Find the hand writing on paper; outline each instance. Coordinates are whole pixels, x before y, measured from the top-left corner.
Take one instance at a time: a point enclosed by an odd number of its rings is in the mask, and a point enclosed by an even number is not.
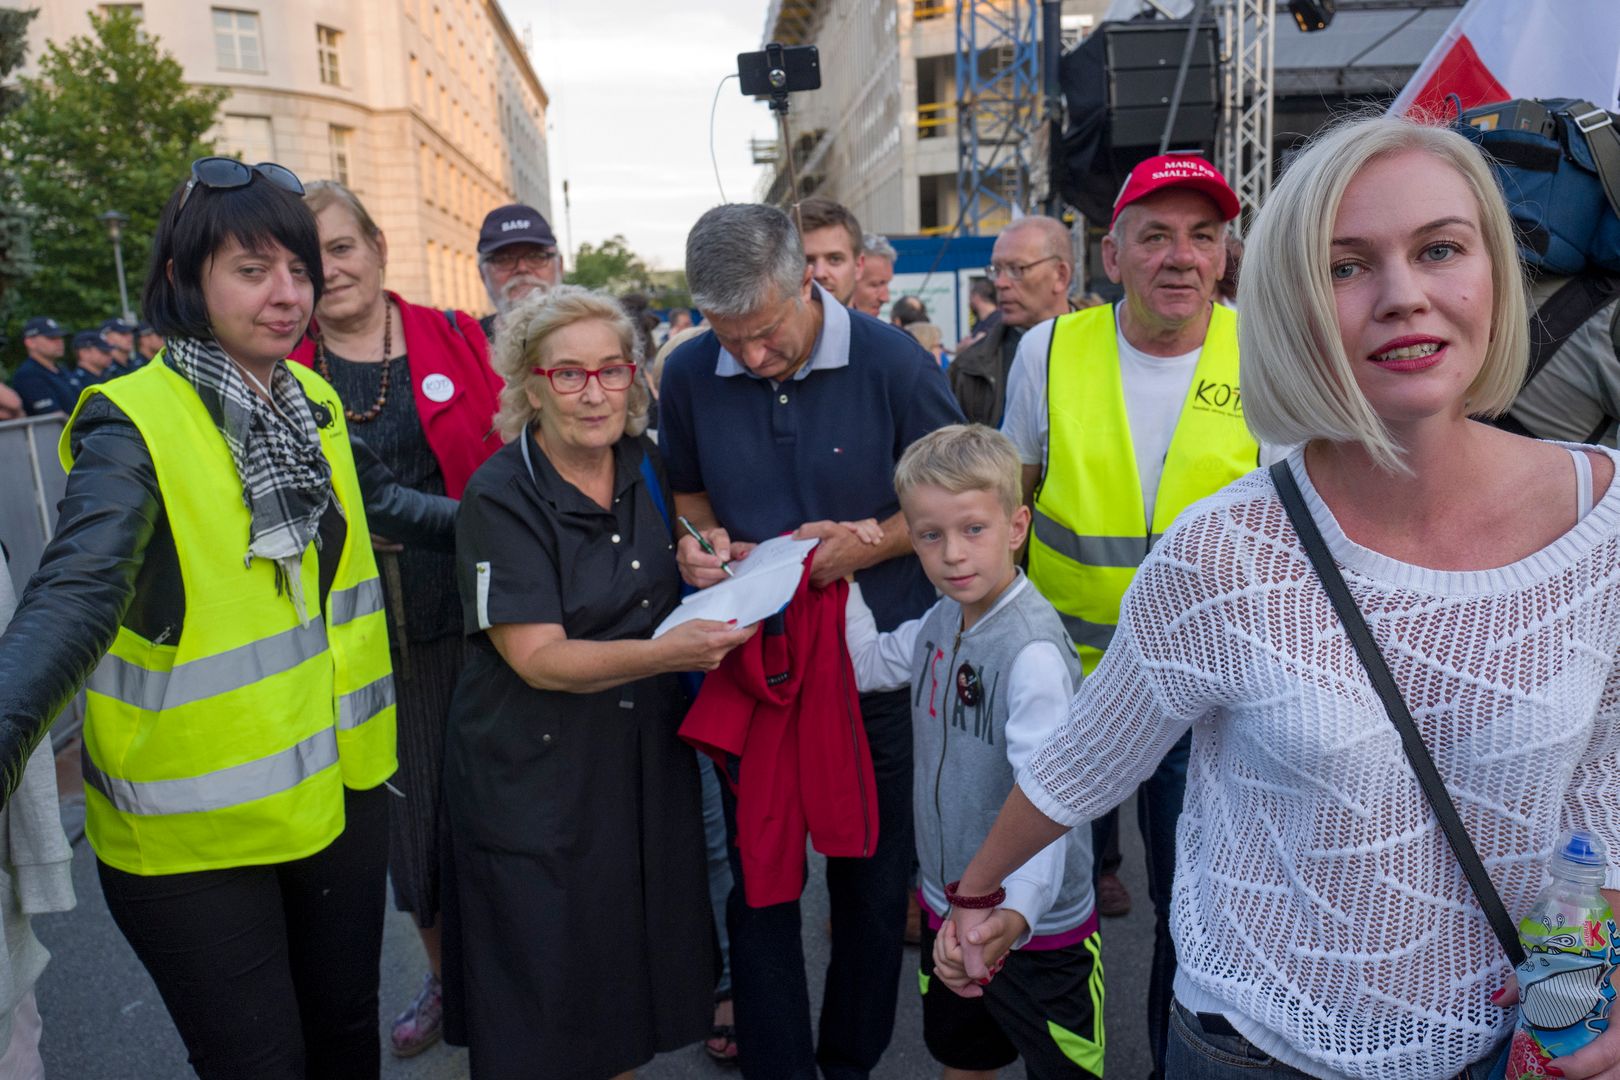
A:
[[[728,575],[721,569],[722,563],[741,562],[756,545],[743,542],[732,543],[725,529],[719,527],[700,531],[715,552],[714,556],[705,552],[697,540],[689,535],[681,535],[677,544],[677,562],[684,580],[698,589],[709,587],[727,579]]]

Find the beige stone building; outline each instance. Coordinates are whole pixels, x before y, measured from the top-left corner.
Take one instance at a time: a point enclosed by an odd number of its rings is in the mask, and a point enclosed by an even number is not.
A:
[[[44,42],[87,33],[89,13],[131,8],[162,47],[182,64],[189,82],[230,88],[216,136],[223,153],[239,152],[245,161],[277,160],[305,180],[340,179],[356,191],[389,239],[388,285],[414,301],[484,313],[490,307],[477,272],[475,246],[479,225],[488,209],[516,200],[550,214],[546,141],[547,95],[497,0],[155,0],[146,3],[98,4],[74,0],[36,0],[41,12],[31,25],[31,58],[40,56]]]
[[[954,228],[957,218],[958,133],[957,128],[957,15],[963,1],[1006,8],[1005,0],[768,0],[764,39],[789,44],[815,44],[820,52],[823,85],[820,91],[793,95],[791,118],[801,190],[829,196],[847,205],[870,232],[907,235],[944,233]],[[1064,45],[1072,44],[1096,23],[1109,0],[1063,0]],[[784,203],[788,180],[776,145],[756,143],[756,160],[771,166],[758,195],[768,201]]]

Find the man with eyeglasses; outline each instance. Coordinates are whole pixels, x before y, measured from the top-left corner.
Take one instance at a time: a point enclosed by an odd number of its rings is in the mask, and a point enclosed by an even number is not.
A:
[[[662,377],[660,445],[676,507],[703,535],[713,554],[689,536],[677,541],[677,559],[687,582],[702,589],[727,580],[720,560],[745,560],[752,545],[788,532],[819,539],[811,568],[813,585],[824,588],[854,573],[882,631],[921,615],[936,597],[914,553],[891,481],[899,457],[916,438],[962,419],[938,366],[908,334],[845,306],[819,282],[792,221],[774,206],[728,203],[705,212],[687,238],[685,266],[692,297],[710,331],[684,342],[668,356]],[[817,1037],[812,1028],[798,898],[754,906],[771,852],[730,846],[735,886],[727,908],[736,1033],[743,1075],[751,1080],[824,1076],[853,1080],[869,1075],[890,1041],[895,1016],[907,895],[914,855],[911,824],[912,742],[909,689],[902,683],[860,695],[860,717],[821,713],[798,721],[817,735],[838,732],[838,746],[852,745],[857,721],[869,747],[871,769],[838,770],[839,794],[805,806],[816,822],[864,811],[875,796],[875,822],[861,817],[863,843],[826,860],[833,943]],[[725,799],[728,830],[734,839],[761,803],[747,790]],[[843,658],[812,649],[793,655],[793,664],[838,668]],[[745,748],[736,778],[761,767]],[[801,851],[776,851],[798,869],[803,865]],[[828,756],[817,751],[803,760],[810,773]]]
[[[1147,159],[1133,170],[1116,201],[1111,229],[1102,242],[1103,269],[1125,294],[1117,306],[1100,305],[1040,322],[1023,335],[1010,373],[1003,429],[1021,454],[1025,500],[1034,506],[1027,576],[1061,614],[1087,676],[1096,668],[1112,638],[1122,596],[1151,547],[1181,510],[1257,467],[1260,451],[1242,416],[1235,313],[1214,301],[1225,264],[1227,223],[1240,214],[1239,200],[1216,169],[1196,157],[1172,155]],[[1137,815],[1144,842],[1149,893],[1155,909],[1155,939],[1147,1001],[1149,1038],[1157,1077],[1161,1077],[1176,959],[1168,922],[1177,820],[1182,810],[1191,737],[1178,741],[1138,792]],[[1104,915],[1129,904],[1128,893],[1099,866],[1098,908]],[[1005,322],[1025,318],[1024,309],[998,279],[998,297]],[[1102,863],[1111,830],[1105,818],[1093,823],[1093,847]],[[1035,270],[1031,265],[1021,274],[1026,287]]]
[[[533,208],[520,204],[510,204],[491,211],[484,220],[477,245],[480,273],[495,312],[479,321],[486,335],[493,343],[498,321],[517,301],[537,290],[546,291],[561,282],[563,269],[556,239],[545,217]]]
[[[953,391],[968,420],[994,427],[1000,426],[1005,411],[1007,382],[1019,341],[1030,327],[1072,310],[1068,295],[1073,281],[1074,263],[1068,230],[1061,222],[1049,217],[1033,216],[1019,219],[998,235],[986,273],[996,293],[997,310],[1001,316],[988,331],[957,354],[947,372]]]

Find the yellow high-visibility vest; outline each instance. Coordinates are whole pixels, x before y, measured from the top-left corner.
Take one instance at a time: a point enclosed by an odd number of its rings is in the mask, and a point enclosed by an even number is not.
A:
[[[153,875],[290,861],[324,849],[344,827],[343,788],[367,789],[382,783],[397,769],[395,701],[380,583],[341,404],[335,391],[315,373],[293,363],[287,367],[332,418],[319,434],[348,530],[330,592],[319,612],[319,564],[313,543],[302,556],[302,586],[313,617],[303,627],[290,598],[276,592],[274,566],[262,558],[243,565],[251,524],[230,450],[200,398],[160,357],[138,371],[85,391],[78,409],[99,392],[114,402],[139,429],[153,461],[178,559],[186,613],[175,635],[149,641],[124,626],[88,681],[84,735],[87,835],[99,859],[129,873]],[[64,467],[72,469],[69,420],[58,447]]]
[[[1117,624],[1120,601],[1149,550],[1182,509],[1256,468],[1259,448],[1242,415],[1235,313],[1217,304],[1165,460],[1149,526],[1124,397],[1113,307],[1101,305],[1057,318],[1047,359],[1048,462],[1035,496],[1027,575],[1062,615],[1087,675],[1097,666]]]

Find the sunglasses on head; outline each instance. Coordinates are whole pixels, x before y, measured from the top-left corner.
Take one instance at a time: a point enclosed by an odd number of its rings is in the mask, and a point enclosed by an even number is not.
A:
[[[198,159],[192,163],[191,176],[182,194],[177,213],[183,210],[194,188],[198,185],[214,189],[233,189],[250,185],[255,173],[291,193],[301,196],[305,193],[304,187],[296,175],[285,167],[273,162],[262,162],[251,166],[237,159],[213,156]]]

